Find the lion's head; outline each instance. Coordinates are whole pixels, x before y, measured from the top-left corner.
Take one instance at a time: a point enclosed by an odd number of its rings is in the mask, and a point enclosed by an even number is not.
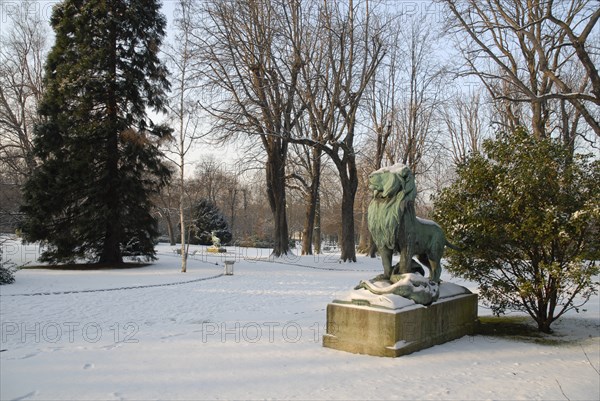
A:
[[[402,228],[401,219],[409,202],[414,214],[414,207],[413,203],[416,195],[416,188],[413,174],[408,167],[400,164],[382,168],[372,173],[369,177],[369,187],[373,192],[373,199],[370,204],[368,210],[368,223],[369,229],[374,241],[379,248],[383,246],[388,248],[393,249],[398,240],[399,232]]]
[[[373,198],[389,198],[395,196],[398,192],[402,190],[403,183],[399,178],[398,174],[395,174],[388,171],[379,171],[379,170],[369,175],[369,189],[373,190]]]

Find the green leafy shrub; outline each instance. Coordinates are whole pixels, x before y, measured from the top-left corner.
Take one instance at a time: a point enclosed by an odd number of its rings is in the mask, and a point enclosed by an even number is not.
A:
[[[465,248],[462,252],[449,251],[446,267],[451,273],[479,283],[480,295],[496,314],[503,314],[507,309],[524,311],[534,318],[540,331],[550,332],[550,325],[568,310],[577,309],[585,303],[591,295],[597,293],[598,285],[592,279],[599,273],[600,245],[598,226],[600,219],[600,162],[587,155],[572,155],[561,145],[550,139],[537,139],[520,129],[511,134],[501,134],[494,140],[484,142],[483,155],[474,155],[458,168],[456,181],[435,198],[434,218],[443,226],[450,240]]]

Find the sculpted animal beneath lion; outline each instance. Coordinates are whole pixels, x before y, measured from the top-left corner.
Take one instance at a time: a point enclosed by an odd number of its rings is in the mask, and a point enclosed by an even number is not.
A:
[[[447,241],[441,227],[434,222],[416,217],[414,209],[414,202],[416,195],[416,187],[413,174],[407,166],[394,165],[390,167],[385,167],[372,173],[369,178],[369,187],[373,192],[373,198],[368,209],[368,226],[374,241],[381,256],[384,270],[383,279],[389,279],[394,274],[400,274],[418,271],[421,267],[411,259],[416,255],[419,261],[430,269],[429,280],[439,284],[441,272],[441,266],[440,262],[443,255],[445,246],[458,249]],[[400,251],[400,261],[396,266],[392,266],[392,258],[394,251]]]

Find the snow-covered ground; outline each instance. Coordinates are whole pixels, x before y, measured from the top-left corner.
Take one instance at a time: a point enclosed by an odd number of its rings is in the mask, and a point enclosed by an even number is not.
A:
[[[14,283],[0,288],[0,400],[49,399],[135,400],[140,399],[457,399],[512,399],[597,400],[600,394],[600,298],[593,298],[580,314],[571,313],[553,326],[561,339],[573,340],[560,345],[545,345],[481,336],[467,337],[395,359],[351,354],[321,347],[328,303],[365,279],[380,273],[380,261],[360,256],[357,263],[339,264],[335,254],[315,257],[292,257],[268,262],[268,250],[230,248],[227,256],[208,254],[198,246],[185,274],[179,272],[179,258],[169,245],[158,246],[159,260],[149,267],[120,270],[76,271],[20,270]],[[34,260],[38,249],[13,242],[4,244],[5,256],[19,262]],[[225,258],[235,259],[234,276],[221,276]],[[476,285],[443,275],[442,279],[476,289]],[[489,310],[480,306],[479,315],[491,315]]]

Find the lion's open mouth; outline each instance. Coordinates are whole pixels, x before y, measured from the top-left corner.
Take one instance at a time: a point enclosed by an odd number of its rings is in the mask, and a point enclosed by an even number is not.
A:
[[[372,184],[370,186],[369,184],[369,189],[373,191],[373,197],[381,197],[383,190]]]

